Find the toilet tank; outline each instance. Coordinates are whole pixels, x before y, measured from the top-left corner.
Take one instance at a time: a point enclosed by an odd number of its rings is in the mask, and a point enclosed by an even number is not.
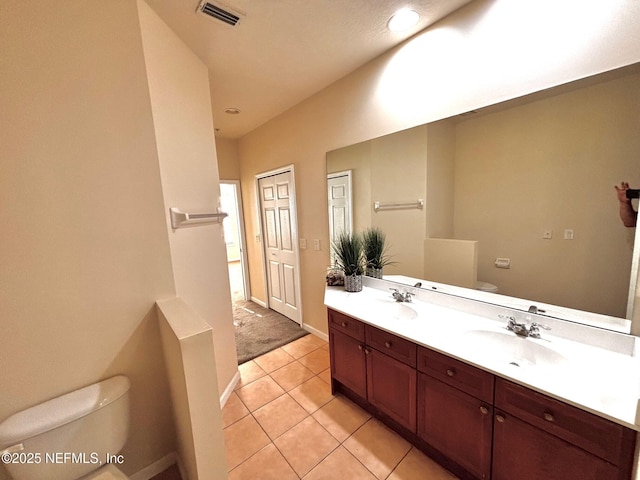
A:
[[[3,463],[14,480],[74,480],[99,468],[109,461],[120,460],[117,455],[127,441],[129,422],[129,393],[130,383],[127,377],[117,376],[61,396],[12,415],[0,424],[0,449]]]

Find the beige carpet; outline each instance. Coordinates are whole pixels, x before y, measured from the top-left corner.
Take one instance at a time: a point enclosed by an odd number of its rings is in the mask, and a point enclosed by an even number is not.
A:
[[[238,301],[233,303],[233,315],[235,328],[236,346],[239,365],[252,359],[308,334],[297,323],[282,315],[272,310],[267,309],[251,301]]]

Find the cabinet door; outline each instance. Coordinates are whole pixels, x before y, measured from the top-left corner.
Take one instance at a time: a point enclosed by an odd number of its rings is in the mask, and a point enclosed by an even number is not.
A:
[[[494,428],[493,469],[493,480],[500,480],[611,480],[621,478],[618,469],[611,464],[536,427],[524,422],[513,416],[496,409]]]
[[[370,347],[366,347],[367,379],[367,393],[369,402],[401,425],[413,432],[416,428],[416,373],[415,369]]]
[[[339,382],[352,391],[363,398],[366,398],[366,367],[363,343],[334,329],[329,329],[331,372],[332,378]]]
[[[418,420],[417,433],[426,442],[478,478],[490,479],[493,418],[491,405],[425,374],[418,373]],[[521,479],[513,476],[510,480]]]

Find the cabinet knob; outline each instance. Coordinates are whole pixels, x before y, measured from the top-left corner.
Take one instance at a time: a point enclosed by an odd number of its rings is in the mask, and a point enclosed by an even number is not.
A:
[[[342,327],[347,327],[347,322],[343,321],[341,324]]]
[[[547,412],[544,412],[543,417],[547,422],[555,422],[555,418],[554,417],[551,413]]]
[[[385,347],[389,349],[390,347],[391,349],[392,343],[390,341],[386,341],[385,343]]]
[[[501,415],[496,415],[496,420],[500,423],[504,423],[505,421],[505,417]]]
[[[369,348],[365,348],[364,351],[365,354],[367,355],[371,352]]]
[[[453,377],[455,375],[455,371],[452,369],[447,369],[446,372],[449,377]]]
[[[484,406],[480,406],[480,411],[483,415],[487,415],[489,412],[488,408]]]
[[[363,350],[363,346],[362,345],[358,345],[358,350],[362,351]]]

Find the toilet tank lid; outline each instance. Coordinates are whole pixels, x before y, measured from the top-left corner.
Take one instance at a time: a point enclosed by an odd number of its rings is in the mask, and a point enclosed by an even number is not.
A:
[[[90,413],[106,406],[118,399],[128,392],[130,385],[129,379],[124,376],[116,376],[108,379],[71,392],[26,409],[11,416],[0,424],[0,449],[5,448],[61,426],[83,417]]]

